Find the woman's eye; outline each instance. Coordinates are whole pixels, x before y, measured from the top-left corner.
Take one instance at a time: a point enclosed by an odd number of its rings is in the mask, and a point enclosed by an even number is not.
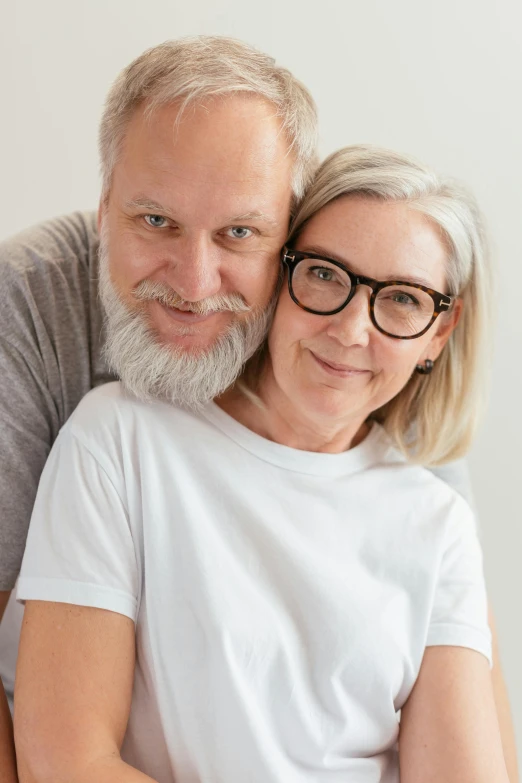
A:
[[[399,293],[394,295],[394,300],[400,304],[416,304],[416,302],[414,298],[408,294],[401,294]]]
[[[161,228],[167,225],[167,219],[160,215],[149,214],[144,216],[145,222],[150,226],[154,228]]]
[[[246,227],[238,226],[228,228],[227,233],[235,239],[244,239],[248,238],[253,235],[253,231]]]
[[[311,269],[311,270],[315,277],[321,280],[326,281],[332,281],[334,278],[334,274],[332,270],[327,268],[319,267],[315,267]]]
[[[410,305],[417,305],[418,301],[412,296],[406,293],[402,292],[396,292],[392,297],[393,301],[399,304]]]

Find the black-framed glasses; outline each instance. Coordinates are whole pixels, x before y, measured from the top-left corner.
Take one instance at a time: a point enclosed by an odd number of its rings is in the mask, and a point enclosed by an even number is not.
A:
[[[355,274],[340,262],[311,252],[296,251],[285,247],[282,252],[282,260],[288,270],[288,284],[290,296],[299,307],[308,312],[319,315],[333,315],[344,309],[354,296],[359,285],[366,285],[370,287],[369,313],[372,323],[382,334],[399,339],[413,339],[421,336],[430,328],[441,313],[449,310],[454,300],[452,296],[445,295],[423,285],[400,281],[379,281]]]

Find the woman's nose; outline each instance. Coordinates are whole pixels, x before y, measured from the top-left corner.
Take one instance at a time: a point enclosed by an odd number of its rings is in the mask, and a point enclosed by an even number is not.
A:
[[[354,296],[344,309],[332,317],[327,332],[329,336],[333,337],[346,346],[358,345],[364,347],[368,345],[370,333],[373,328],[369,311],[370,289],[365,286],[359,286]]]

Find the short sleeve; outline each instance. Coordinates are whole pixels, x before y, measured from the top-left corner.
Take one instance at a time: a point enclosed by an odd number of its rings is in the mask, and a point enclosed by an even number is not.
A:
[[[140,585],[137,553],[122,492],[117,476],[110,476],[106,468],[77,437],[67,425],[55,443],[41,478],[30,526],[17,593],[18,601],[39,600],[68,603],[105,609],[125,615],[136,621]]]
[[[439,568],[426,646],[442,645],[467,647],[478,651],[487,657],[491,665],[492,658],[491,635],[488,624],[488,609],[482,555],[473,514],[469,506],[461,498],[457,498],[458,502],[454,505],[448,526],[444,549]]]

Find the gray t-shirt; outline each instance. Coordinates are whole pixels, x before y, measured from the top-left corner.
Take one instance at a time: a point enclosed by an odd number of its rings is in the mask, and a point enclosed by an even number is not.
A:
[[[41,224],[0,243],[0,590],[12,589],[19,573],[32,509],[41,472],[58,432],[85,394],[94,386],[112,380],[101,361],[102,321],[97,291],[98,238],[95,213],[76,213]]]
[[[59,431],[83,397],[91,388],[114,379],[104,365],[101,354],[103,324],[97,287],[98,239],[95,213],[75,213],[37,225],[0,244],[0,590],[12,590],[20,569],[29,523],[39,481],[45,462]],[[21,610],[12,600],[0,629],[0,675],[9,694],[12,688]],[[439,475],[469,500],[471,493],[465,462],[445,466]]]

